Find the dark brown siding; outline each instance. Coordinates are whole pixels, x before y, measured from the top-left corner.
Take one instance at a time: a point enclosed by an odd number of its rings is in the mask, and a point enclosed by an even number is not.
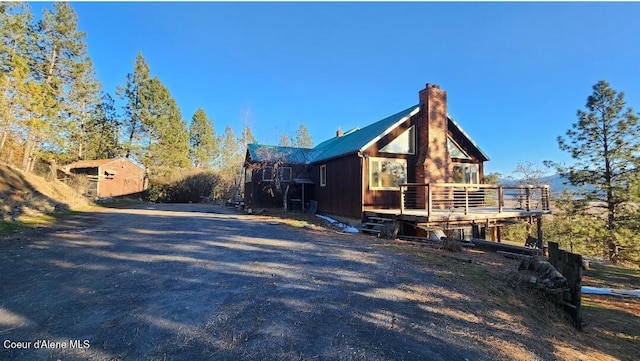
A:
[[[318,202],[318,212],[342,216],[360,218],[362,215],[361,158],[354,154],[345,157],[318,163],[313,165],[311,169],[311,177],[315,184],[315,198]],[[326,186],[320,187],[320,166],[326,165]]]
[[[258,167],[252,171],[251,183],[245,183],[245,207],[260,208],[279,208],[283,207],[283,193],[273,190],[274,186],[274,181],[263,181],[263,169]],[[303,165],[284,165],[284,167],[292,167],[292,179],[299,178],[308,178],[308,174],[307,167]],[[294,199],[300,199],[302,195],[301,185],[294,183],[292,180],[289,184],[289,200]],[[305,189],[311,189],[314,185],[306,185]],[[286,186],[287,182],[283,182],[282,187],[282,191]]]

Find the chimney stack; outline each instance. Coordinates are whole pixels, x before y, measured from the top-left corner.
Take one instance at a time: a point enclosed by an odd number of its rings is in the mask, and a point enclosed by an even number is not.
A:
[[[443,183],[450,182],[451,176],[451,170],[450,157],[447,146],[448,121],[447,102],[447,93],[437,85],[427,83],[425,88],[419,92],[419,99],[422,104],[422,108],[417,121],[417,133],[416,131],[419,152],[415,172],[417,183]]]
[[[336,137],[340,137],[344,135],[344,132],[339,128],[336,132]]]

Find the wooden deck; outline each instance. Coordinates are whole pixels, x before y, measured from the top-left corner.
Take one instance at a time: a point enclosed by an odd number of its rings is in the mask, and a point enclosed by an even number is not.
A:
[[[412,209],[406,210],[396,209],[369,209],[365,210],[365,214],[383,215],[392,218],[420,223],[426,223],[435,225],[444,223],[455,224],[467,224],[484,222],[489,221],[493,223],[498,222],[505,222],[532,217],[536,218],[546,214],[550,214],[550,211],[538,210],[513,209],[503,208],[501,212],[497,207],[476,207],[471,209],[467,212],[463,209],[459,208],[451,210],[440,210]]]
[[[400,184],[401,208],[393,209],[384,209],[372,207],[365,209],[365,215],[382,216],[401,220],[434,225],[453,224],[467,225],[475,223],[508,223],[515,220],[522,219],[540,218],[543,214],[550,214],[548,186],[512,186],[473,184],[445,183],[441,184]]]

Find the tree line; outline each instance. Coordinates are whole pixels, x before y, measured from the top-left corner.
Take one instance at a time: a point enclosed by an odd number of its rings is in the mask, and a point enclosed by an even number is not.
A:
[[[0,159],[30,172],[39,162],[65,164],[75,161],[122,157],[130,158],[147,169],[151,177],[161,178],[180,169],[196,168],[215,172],[229,189],[238,188],[246,145],[257,142],[249,126],[245,124],[240,136],[236,136],[230,126],[226,126],[224,134],[216,135],[213,119],[201,108],[192,115],[190,123],[184,120],[176,101],[161,80],[152,74],[150,67],[142,53],[138,53],[131,72],[123,76],[125,82],[116,89],[115,97],[103,90],[87,50],[86,33],[78,29],[78,17],[71,5],[62,2],[54,3],[52,9],[44,9],[40,20],[36,21],[27,3],[2,3],[0,9]],[[281,145],[311,147],[313,143],[305,126],[300,125],[295,136],[282,135]],[[125,105],[118,110],[115,98],[120,98]]]

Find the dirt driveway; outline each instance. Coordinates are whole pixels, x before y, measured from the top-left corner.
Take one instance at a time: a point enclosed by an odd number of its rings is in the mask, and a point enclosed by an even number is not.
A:
[[[241,215],[213,213],[216,209],[201,205],[168,205],[164,204],[107,209],[72,216],[44,230],[28,232],[0,243],[0,359],[19,360],[51,359],[56,360],[365,360],[480,360],[497,358],[495,351],[460,335],[467,322],[464,318],[446,317],[436,309],[470,298],[461,290],[452,290],[440,279],[411,257],[395,253],[373,238],[302,229]]]

